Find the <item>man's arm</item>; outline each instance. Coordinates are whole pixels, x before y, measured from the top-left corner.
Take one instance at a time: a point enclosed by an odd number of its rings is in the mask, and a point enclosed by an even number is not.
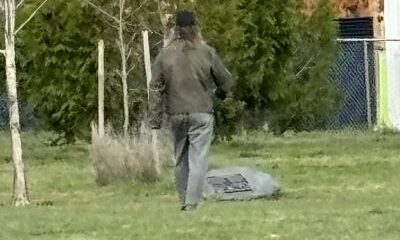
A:
[[[162,73],[161,54],[160,53],[153,64],[152,69],[152,79],[149,86],[149,122],[150,128],[155,129],[160,129],[162,124],[163,114],[163,94],[165,87],[165,80]]]
[[[212,60],[211,69],[211,73],[216,84],[219,89],[226,93],[229,92],[234,85],[234,81],[232,75],[227,69],[218,55],[214,49],[212,49],[211,52]]]

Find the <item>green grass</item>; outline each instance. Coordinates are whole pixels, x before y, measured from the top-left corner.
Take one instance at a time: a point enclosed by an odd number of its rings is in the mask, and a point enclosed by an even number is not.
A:
[[[253,134],[236,138],[232,142],[220,143],[213,147],[212,166],[238,165],[253,167],[273,174],[282,181],[284,194],[281,199],[274,201],[260,200],[248,202],[205,202],[197,212],[185,213],[178,211],[178,203],[172,180],[172,169],[167,169],[161,181],[155,184],[125,183],[104,187],[96,186],[87,152],[88,146],[82,143],[71,146],[52,147],[46,144],[49,135],[24,135],[24,156],[28,170],[30,193],[32,205],[26,208],[15,208],[10,205],[12,178],[12,169],[9,160],[9,143],[6,135],[0,136],[0,239],[69,239],[73,240],[86,239],[106,240],[117,239],[183,239],[187,240],[208,239],[302,239],[336,239],[340,240],[355,239],[400,239],[400,139],[400,135],[392,133],[365,133],[354,132],[337,134],[315,133],[282,138]]]

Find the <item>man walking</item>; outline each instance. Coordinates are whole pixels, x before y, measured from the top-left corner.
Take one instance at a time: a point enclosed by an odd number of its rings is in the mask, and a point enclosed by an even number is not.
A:
[[[182,210],[194,210],[201,199],[203,185],[208,168],[208,162],[207,157],[213,136],[214,121],[213,110],[213,98],[217,89],[227,93],[233,85],[232,77],[213,48],[207,45],[203,40],[196,25],[193,12],[184,11],[178,13],[176,17],[176,25],[167,46],[161,50],[153,65],[152,74],[152,80],[150,84],[150,125],[153,130],[161,128],[164,105],[170,121],[176,162],[175,173],[176,186],[182,206]]]

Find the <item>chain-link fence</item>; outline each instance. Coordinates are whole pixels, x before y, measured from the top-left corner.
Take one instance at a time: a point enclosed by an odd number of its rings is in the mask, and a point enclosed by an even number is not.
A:
[[[337,58],[330,70],[329,79],[331,83],[336,89],[339,97],[335,104],[335,110],[329,117],[327,129],[331,130],[350,129],[367,129],[375,127],[386,120],[388,113],[387,105],[388,97],[388,86],[386,76],[386,45],[390,42],[399,41],[396,40],[356,39],[337,39],[338,49],[338,53]],[[31,130],[37,128],[39,122],[35,117],[31,107],[24,101],[20,99],[19,105],[21,126],[23,130]],[[5,131],[9,130],[7,100],[7,94],[4,88],[0,87],[0,131]]]
[[[19,101],[19,109],[21,128],[24,130],[34,130],[38,125],[38,121],[34,114],[34,113],[31,107],[24,101]],[[9,112],[7,104],[7,93],[5,89],[0,87],[0,131],[8,131],[9,127]]]
[[[1,87],[0,90],[0,131],[4,131],[6,129],[8,120],[7,103],[6,99],[7,100],[5,92]]]
[[[386,43],[398,40],[366,39],[339,39],[337,43],[339,52],[336,61],[330,70],[330,81],[337,89],[340,99],[337,103],[336,110],[330,118],[331,120],[329,126],[330,129],[345,129],[349,128],[356,129],[367,129],[375,127],[384,120],[387,103],[384,96],[387,96],[386,61]]]
[[[376,108],[377,82],[376,80],[377,72],[375,52],[375,42],[364,41],[360,40],[338,40],[338,46],[339,50],[337,59],[330,72],[330,82],[337,88],[340,99],[338,103],[336,111],[331,118],[330,127],[334,129],[349,128],[367,128],[372,126],[376,121]]]

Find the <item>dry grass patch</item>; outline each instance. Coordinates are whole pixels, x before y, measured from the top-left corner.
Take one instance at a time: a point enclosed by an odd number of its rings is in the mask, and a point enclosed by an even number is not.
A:
[[[157,148],[159,157],[155,156],[151,131],[142,128],[141,133],[131,136],[121,136],[112,132],[111,130],[106,131],[105,135],[101,137],[96,126],[92,125],[92,142],[90,148],[90,155],[94,169],[97,183],[101,185],[106,185],[114,182],[128,180],[137,180],[145,182],[153,182],[159,179],[164,164],[168,159],[167,154],[168,150],[163,149],[163,147]],[[165,146],[165,144],[157,144],[157,146]]]

